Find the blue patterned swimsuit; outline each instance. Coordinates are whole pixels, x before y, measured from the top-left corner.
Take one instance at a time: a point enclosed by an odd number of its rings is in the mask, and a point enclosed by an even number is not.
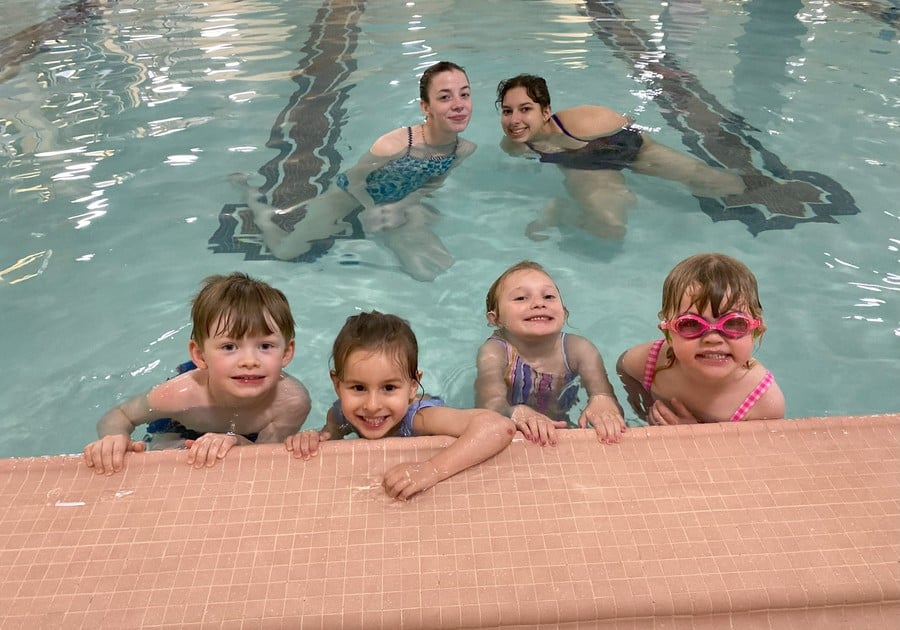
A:
[[[390,203],[399,201],[431,181],[444,175],[453,165],[457,158],[458,138],[451,153],[447,155],[419,158],[411,155],[413,136],[413,128],[408,126],[408,145],[404,155],[369,173],[366,178],[366,190],[376,204]],[[335,182],[344,191],[348,190],[349,182],[345,173],[340,173]]]

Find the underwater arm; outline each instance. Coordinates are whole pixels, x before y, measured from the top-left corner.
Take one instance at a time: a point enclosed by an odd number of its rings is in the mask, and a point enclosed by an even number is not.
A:
[[[394,159],[401,157],[403,153],[392,156],[378,156],[369,151],[352,167],[345,172],[347,179],[347,185],[346,192],[351,195],[366,209],[371,209],[377,204],[367,190],[367,178],[369,174],[379,169]]]
[[[649,343],[637,346],[623,352],[619,358],[616,365],[617,372],[625,390],[629,404],[639,418],[646,422],[649,410],[654,401],[649,391],[645,389],[638,375],[642,376],[643,366],[646,362]]]

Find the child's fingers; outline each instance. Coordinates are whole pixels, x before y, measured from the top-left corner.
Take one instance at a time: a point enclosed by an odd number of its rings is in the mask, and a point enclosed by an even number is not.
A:
[[[542,446],[548,445],[556,446],[557,442],[556,429],[553,422],[543,422],[540,426],[540,442]]]

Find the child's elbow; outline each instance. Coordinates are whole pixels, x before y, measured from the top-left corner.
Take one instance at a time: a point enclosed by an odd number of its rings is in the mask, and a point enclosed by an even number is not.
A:
[[[514,424],[506,417],[497,412],[486,409],[478,409],[479,414],[476,420],[477,426],[479,426],[483,435],[497,441],[503,446],[509,444],[512,440],[516,431]]]

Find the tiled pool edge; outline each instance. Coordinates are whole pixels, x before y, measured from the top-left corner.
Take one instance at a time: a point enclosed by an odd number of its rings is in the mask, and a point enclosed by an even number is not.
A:
[[[401,461],[425,458],[448,438],[331,443],[314,462],[292,461],[279,446],[260,446],[229,455],[224,466],[196,471],[186,467],[183,451],[131,456],[124,474],[97,478],[75,456],[1,460],[3,501],[0,552],[2,627],[313,627],[330,628],[563,627],[719,627],[728,622],[755,627],[892,627],[900,621],[900,413],[875,416],[631,430],[622,445],[599,446],[589,432],[569,431],[556,450],[517,442],[494,460],[451,479],[406,505],[386,501],[377,484],[378,471]]]

